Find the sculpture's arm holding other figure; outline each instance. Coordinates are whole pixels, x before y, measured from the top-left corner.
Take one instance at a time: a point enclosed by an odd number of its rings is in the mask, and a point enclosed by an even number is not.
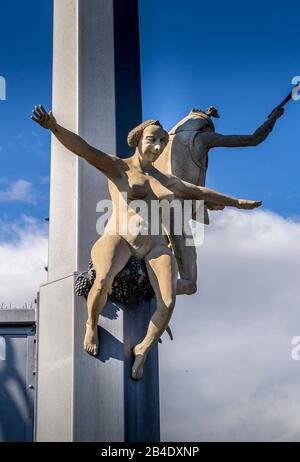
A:
[[[199,134],[198,139],[199,142],[204,144],[208,149],[216,147],[237,147],[256,146],[264,141],[271,132],[276,122],[284,113],[284,108],[278,105],[274,110],[270,116],[253,134],[245,135],[223,135],[218,133],[210,132],[206,132]]]
[[[32,119],[41,126],[46,129],[49,129],[62,144],[69,150],[80,157],[84,158],[86,161],[106,175],[110,179],[115,178],[121,174],[118,168],[118,163],[119,159],[115,156],[111,156],[91,146],[82,138],[78,135],[59,125],[51,111],[48,113],[41,104],[40,106],[35,106],[33,113]]]

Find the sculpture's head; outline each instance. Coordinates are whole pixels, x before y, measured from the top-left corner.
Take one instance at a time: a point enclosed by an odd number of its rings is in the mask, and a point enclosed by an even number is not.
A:
[[[164,149],[168,142],[169,137],[168,133],[164,130],[162,126],[158,120],[148,120],[139,125],[132,130],[129,134],[127,140],[129,146],[133,148],[138,149],[139,155],[141,156],[150,162],[155,162]]]

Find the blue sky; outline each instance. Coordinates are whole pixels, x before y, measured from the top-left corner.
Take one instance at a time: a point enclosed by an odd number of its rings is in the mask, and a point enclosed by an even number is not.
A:
[[[171,324],[176,342],[169,342],[165,336],[160,352],[162,437],[166,441],[246,441],[300,441],[299,363],[291,360],[291,338],[299,335],[300,195],[299,191],[300,143],[299,126],[300,102],[291,102],[269,138],[260,146],[251,148],[219,149],[211,150],[207,186],[240,197],[262,199],[264,209],[248,213],[229,209],[214,215],[198,259],[198,293],[188,299],[179,297]],[[198,0],[140,0],[143,119],[159,118],[168,130],[194,107],[216,106],[221,116],[216,122],[217,131],[226,134],[251,133],[264,121],[271,110],[291,90],[291,78],[300,74],[299,57],[300,3],[293,1],[253,0],[247,3],[230,0],[209,2]],[[0,269],[1,291],[0,300],[18,307],[35,297],[38,286],[46,279],[47,251],[47,224],[43,221],[49,212],[50,134],[33,123],[30,118],[33,105],[40,102],[51,108],[52,52],[52,0],[13,0],[1,3],[0,26],[0,73],[7,81],[7,101],[0,101]],[[283,218],[296,218],[297,222]]]
[[[300,5],[291,0],[276,2],[255,0],[248,4],[232,1],[202,2],[198,0],[140,0],[141,48],[143,102],[143,118],[159,118],[168,130],[193,107],[206,108],[212,104],[218,108],[221,118],[216,123],[217,131],[225,134],[252,132],[263,122],[270,111],[290,91],[292,77],[300,74],[298,40]],[[51,107],[52,37],[52,0],[24,2],[2,2],[0,24],[1,61],[0,73],[7,81],[7,101],[0,101],[0,152],[2,163],[0,178],[0,218],[10,220],[24,213],[40,219],[48,216],[50,151],[50,135],[31,123],[30,115],[33,104],[42,102],[47,107]],[[298,182],[300,136],[298,131],[300,111],[300,103],[291,102],[269,139],[256,148],[216,149],[211,152],[207,186],[241,197],[263,199],[264,207],[285,216],[298,217],[300,196]],[[19,200],[23,190],[28,202]]]
[[[47,132],[43,132],[34,126],[30,118],[32,105],[44,101],[49,108],[51,100],[52,44],[52,1],[45,0],[41,2],[36,0],[25,2],[19,1],[1,2],[0,31],[1,54],[0,73],[6,79],[7,89],[7,101],[0,101],[0,115],[1,119],[0,134],[0,141],[2,166],[0,176],[0,191],[9,191],[12,184],[20,180],[26,180],[30,185],[23,184],[24,190],[27,194],[29,202],[24,202],[16,199],[22,194],[22,184],[15,194],[10,194],[11,200],[0,198],[0,219],[11,220],[23,213],[42,219],[48,216],[50,154],[50,138]]]

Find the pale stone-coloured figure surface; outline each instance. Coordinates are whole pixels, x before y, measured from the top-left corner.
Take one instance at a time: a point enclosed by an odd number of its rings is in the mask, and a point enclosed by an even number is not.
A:
[[[205,186],[206,175],[208,164],[208,156],[210,149],[217,147],[238,147],[255,146],[263,142],[272,130],[278,118],[282,116],[284,112],[283,105],[287,103],[287,98],[273,110],[269,117],[253,134],[245,135],[223,135],[215,132],[215,127],[211,117],[219,118],[217,110],[212,106],[206,111],[194,109],[174,126],[169,133],[169,142],[160,157],[154,163],[155,167],[164,173],[174,175],[194,185]],[[197,256],[195,246],[186,246],[186,238],[190,240],[192,236],[176,235],[171,232],[169,237],[178,263],[180,278],[177,288],[177,294],[194,294],[197,290]],[[223,208],[206,200],[203,221],[207,225],[209,221],[207,209],[214,210],[219,210]]]
[[[131,157],[124,159],[109,155],[91,146],[81,137],[59,125],[51,112],[47,113],[42,105],[34,109],[32,119],[43,127],[50,130],[65,147],[75,154],[83,158],[106,176],[109,181],[109,189],[113,206],[113,213],[102,235],[92,247],[91,256],[96,272],[96,278],[88,296],[87,303],[88,317],[84,342],[84,347],[88,354],[97,356],[99,344],[97,329],[98,317],[105,305],[115,277],[124,267],[132,255],[145,259],[149,278],[155,293],[157,304],[156,310],[151,319],[144,339],[133,348],[134,362],[132,369],[132,378],[138,381],[142,377],[144,363],[151,348],[160,338],[167,327],[175,305],[178,274],[176,259],[168,244],[168,240],[164,234],[152,235],[145,235],[138,231],[133,232],[131,226],[119,233],[119,225],[123,222],[136,224],[135,230],[139,230],[144,224],[142,216],[129,205],[136,199],[142,200],[151,211],[151,201],[164,199],[171,200],[176,196],[182,198],[203,200],[215,206],[232,206],[244,209],[252,209],[260,206],[262,202],[237,199],[184,181],[173,175],[161,172],[153,166],[168,142],[168,135],[157,120],[147,121],[135,128],[128,136],[129,145],[136,150]],[[127,201],[125,205],[120,198],[121,193],[127,193]],[[149,222],[149,230],[152,218],[150,213]],[[120,205],[122,204],[121,216],[119,217]]]

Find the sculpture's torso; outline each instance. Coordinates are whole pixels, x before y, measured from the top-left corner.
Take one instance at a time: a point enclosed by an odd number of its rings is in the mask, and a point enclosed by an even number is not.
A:
[[[156,212],[153,217],[151,213],[153,201],[159,201],[163,200],[172,201],[175,195],[159,181],[160,173],[157,171],[158,177],[143,173],[130,165],[130,159],[124,160],[120,160],[122,173],[121,177],[113,182],[109,180],[109,190],[113,204],[113,213],[105,229],[105,233],[119,234],[129,244],[134,255],[143,258],[156,244],[168,245],[168,241],[166,237],[163,233],[153,235],[151,225],[153,219],[158,219],[158,215]]]

